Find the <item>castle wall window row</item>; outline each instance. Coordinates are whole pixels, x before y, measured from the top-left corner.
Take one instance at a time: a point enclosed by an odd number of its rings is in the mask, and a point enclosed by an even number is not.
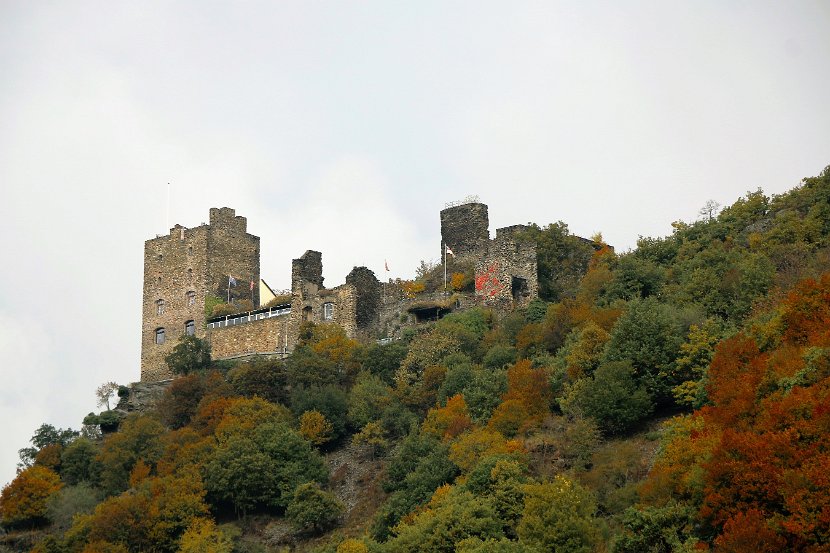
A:
[[[194,336],[195,334],[195,322],[192,320],[190,320],[185,323],[185,334],[188,336]]]
[[[156,301],[156,307],[157,315],[161,315],[164,314],[164,300],[160,299]]]
[[[191,306],[195,305],[196,295],[194,291],[188,291],[186,295],[187,302],[186,302],[188,306]]]
[[[164,344],[165,340],[165,329],[163,328],[157,328],[155,331],[155,343],[159,345]]]

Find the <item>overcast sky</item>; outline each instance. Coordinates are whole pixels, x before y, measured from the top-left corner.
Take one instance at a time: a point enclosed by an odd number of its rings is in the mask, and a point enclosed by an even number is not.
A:
[[[143,242],[177,223],[190,227],[207,220],[210,206],[229,206],[248,219],[248,231],[261,237],[262,275],[275,288],[290,286],[290,260],[308,249],[322,250],[326,285],[341,284],[353,265],[366,265],[383,278],[386,258],[393,277],[411,277],[419,261],[439,256],[439,212],[446,203],[476,193],[490,208],[491,228],[532,221],[542,225],[561,220],[583,237],[599,232],[620,251],[634,246],[638,235],[666,236],[673,220],[693,220],[707,199],[728,204],[750,189],[781,193],[830,164],[830,5],[826,1],[602,2],[389,2],[44,2],[0,0],[0,260],[0,375],[0,484],[12,479],[18,451],[42,422],[75,429],[95,406],[94,389],[109,379],[125,384],[138,379]]]

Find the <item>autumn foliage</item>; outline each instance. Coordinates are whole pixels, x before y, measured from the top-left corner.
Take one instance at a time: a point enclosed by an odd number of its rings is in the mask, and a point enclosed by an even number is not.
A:
[[[47,501],[49,497],[60,490],[62,486],[59,476],[49,468],[39,465],[35,465],[21,472],[11,483],[4,487],[0,496],[0,515],[3,523],[12,526],[17,526],[27,524],[36,524],[44,521],[46,513]]]
[[[551,393],[544,370],[534,369],[530,361],[525,359],[517,362],[507,371],[508,389],[502,398],[502,402],[495,410],[488,424],[508,437],[527,430],[540,422],[549,411],[549,405]]]
[[[772,318],[719,344],[709,370],[708,394],[711,404],[695,415],[679,421],[644,490],[646,497],[669,493],[699,505],[699,514],[716,532],[715,551],[824,551],[830,540],[830,417],[830,336],[830,273],[817,280],[806,280],[794,289],[773,313]],[[755,336],[762,336],[769,346],[762,349]],[[778,329],[771,336],[769,328]]]

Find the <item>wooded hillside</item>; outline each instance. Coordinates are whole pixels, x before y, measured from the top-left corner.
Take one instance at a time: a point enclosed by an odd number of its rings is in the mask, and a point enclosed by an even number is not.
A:
[[[261,360],[230,366],[209,364],[192,342],[182,345],[180,375],[152,412],[89,417],[82,433],[42,426],[21,455],[21,471],[0,497],[4,549],[44,553],[85,552],[447,551],[452,552],[725,552],[830,551],[830,168],[780,197],[751,192],[720,212],[710,204],[697,222],[677,222],[670,237],[640,239],[634,251],[617,254],[607,247],[585,250],[561,222],[532,231],[539,248],[543,298],[505,317],[477,307],[407,331],[404,339],[383,345],[357,343],[333,325],[306,326],[294,354],[286,360]],[[343,462],[366,467],[360,484],[341,481]],[[588,267],[582,278],[573,278],[579,263]],[[196,363],[184,351],[197,351]]]

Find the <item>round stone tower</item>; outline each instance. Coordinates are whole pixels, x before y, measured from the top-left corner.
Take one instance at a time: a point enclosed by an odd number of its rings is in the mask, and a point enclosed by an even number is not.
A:
[[[442,245],[441,259],[444,255],[443,244],[447,244],[456,256],[463,256],[479,252],[485,247],[489,237],[489,227],[488,208],[486,204],[474,202],[446,208],[440,212]]]

